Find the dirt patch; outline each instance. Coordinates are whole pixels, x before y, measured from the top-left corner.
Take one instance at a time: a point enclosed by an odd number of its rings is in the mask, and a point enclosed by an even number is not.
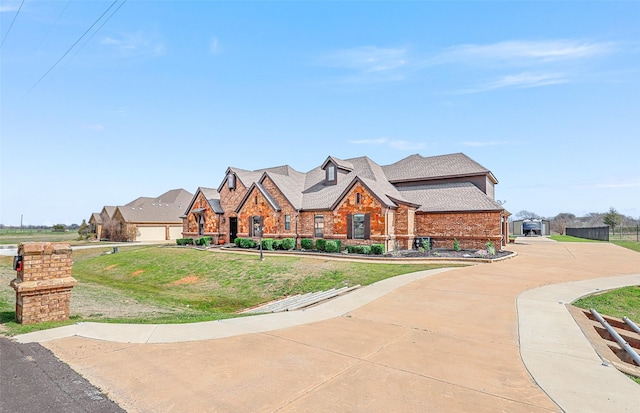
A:
[[[118,264],[114,264],[109,266],[108,266],[103,269],[106,271],[110,270],[112,269],[118,266],[116,265]]]
[[[195,276],[193,274],[188,276],[181,279],[175,281],[170,284],[174,285],[191,284],[196,283],[199,281],[199,277]]]
[[[135,277],[142,274],[146,270],[138,270],[134,271],[131,275],[133,277]]]

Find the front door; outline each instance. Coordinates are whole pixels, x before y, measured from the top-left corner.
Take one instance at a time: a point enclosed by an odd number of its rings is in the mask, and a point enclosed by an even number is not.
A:
[[[229,219],[229,226],[230,224],[229,235],[230,239],[229,241],[230,243],[234,243],[237,233],[237,228],[238,224],[237,217],[232,217],[230,218]]]

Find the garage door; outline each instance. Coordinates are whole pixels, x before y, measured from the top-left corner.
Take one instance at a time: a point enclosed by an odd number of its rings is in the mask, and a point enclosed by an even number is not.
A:
[[[170,235],[170,240],[175,240],[181,238],[182,238],[182,230],[183,230],[182,226],[178,226],[180,227],[170,227],[169,231]]]
[[[138,232],[139,234],[136,239],[138,241],[163,241],[166,239],[165,230],[165,226],[159,227],[138,227]]]

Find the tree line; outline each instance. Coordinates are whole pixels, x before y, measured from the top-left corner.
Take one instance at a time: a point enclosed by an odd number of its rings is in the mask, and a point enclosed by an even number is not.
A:
[[[632,217],[621,214],[612,206],[607,212],[595,212],[584,215],[586,216],[579,217],[574,214],[566,212],[560,213],[553,217],[544,217],[530,211],[523,210],[514,215],[516,219],[536,219],[549,220],[551,227],[551,231],[564,235],[567,227],[571,228],[576,227],[586,227],[609,226],[614,234],[616,228],[627,227],[631,227],[635,228],[640,224],[640,220]]]

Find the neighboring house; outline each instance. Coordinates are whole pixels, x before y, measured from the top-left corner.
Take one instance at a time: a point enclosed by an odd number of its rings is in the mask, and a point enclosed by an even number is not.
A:
[[[451,247],[457,238],[463,248],[483,248],[488,240],[497,246],[506,245],[508,212],[494,200],[494,187],[498,181],[491,172],[462,153],[428,157],[413,155],[390,165],[380,166],[365,156],[344,160],[329,156],[322,165],[306,173],[301,173],[286,165],[277,167],[250,171],[230,167],[217,191],[200,188],[184,215],[184,236],[209,235],[224,242],[233,242],[236,237],[257,237],[262,224],[264,237],[277,238],[295,237],[298,246],[301,238],[340,239],[343,245],[383,243],[387,251],[411,248],[416,237],[431,237],[433,247]]]
[[[104,206],[102,213],[97,216],[93,213],[90,222],[90,226],[95,221],[97,239],[117,240],[116,238],[134,241],[155,241],[174,240],[180,237],[183,229],[182,213],[193,197],[191,193],[183,189],[173,189],[157,197],[140,197],[123,206],[111,207]]]
[[[106,231],[104,229],[104,225],[111,220],[114,214],[117,207],[113,206],[104,206],[100,213],[93,212],[89,220],[89,230],[90,234],[94,234],[96,239],[100,240],[107,237]]]

